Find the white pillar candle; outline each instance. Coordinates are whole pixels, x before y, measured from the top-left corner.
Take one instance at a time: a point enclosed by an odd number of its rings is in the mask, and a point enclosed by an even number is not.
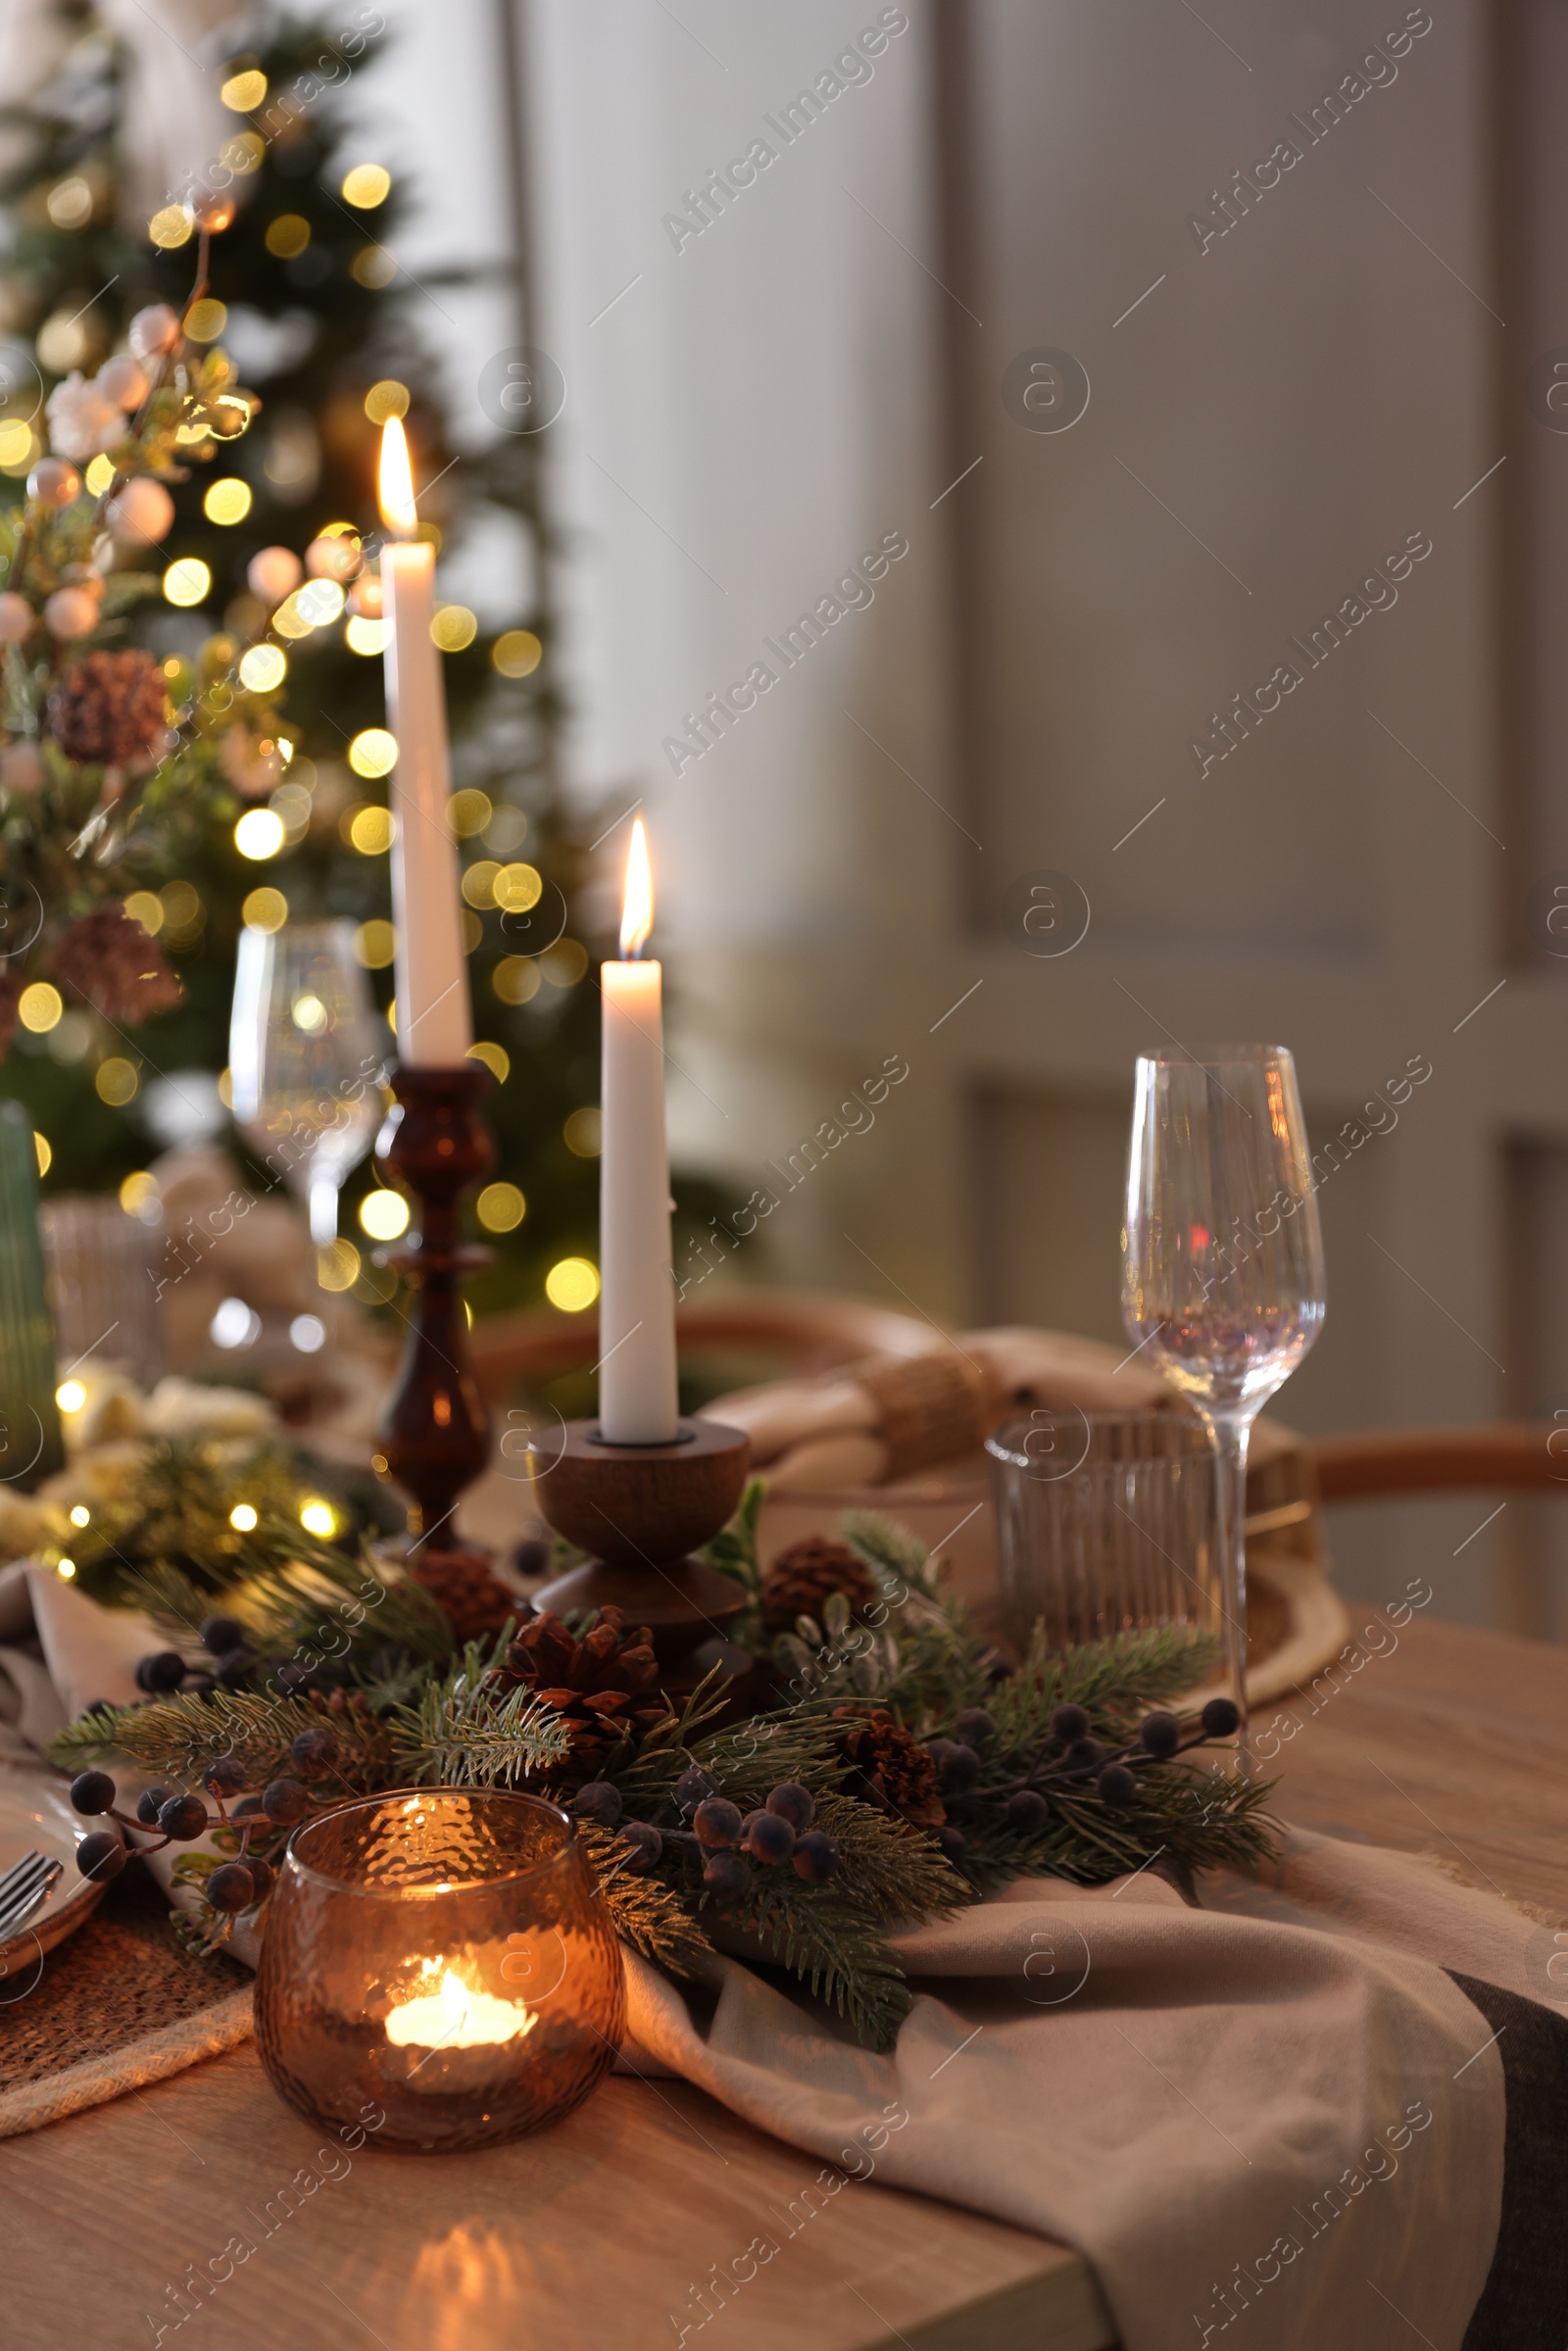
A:
[[[391,855],[398,1055],[409,1066],[455,1067],[464,1062],[472,1035],[456,844],[447,812],[451,792],[441,661],[429,632],[434,611],[435,549],[411,537],[416,522],[406,440],[400,419],[392,417],[383,428],[379,502],[388,533],[379,563],[386,632],[383,658],[388,723],[399,749],[389,796],[395,826]]]
[[[603,1008],[599,1417],[603,1438],[620,1444],[668,1444],[679,1434],[671,1222],[663,1092],[662,966],[640,955],[652,925],[652,886],[643,824],[636,820],[627,864],[620,959],[601,965]]]

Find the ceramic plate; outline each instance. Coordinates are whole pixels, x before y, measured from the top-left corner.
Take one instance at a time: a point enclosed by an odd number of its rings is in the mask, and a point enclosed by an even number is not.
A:
[[[65,1783],[42,1774],[0,1767],[0,1876],[32,1851],[63,1861],[63,1873],[47,1898],[19,1932],[0,1943],[0,2006],[31,1984],[44,1953],[74,1932],[100,1900],[105,1887],[78,1875],[74,1849],[84,1835],[113,1823],[84,1820],[71,1808]]]

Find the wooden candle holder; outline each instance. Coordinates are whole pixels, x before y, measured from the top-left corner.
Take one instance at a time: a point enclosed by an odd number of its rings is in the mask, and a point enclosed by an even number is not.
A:
[[[728,1523],[742,1497],[750,1459],[750,1440],[744,1433],[708,1420],[683,1421],[675,1444],[626,1446],[602,1441],[595,1421],[565,1423],[559,1452],[554,1440],[540,1443],[530,1452],[535,1498],[550,1526],[594,1557],[551,1582],[535,1595],[535,1608],[560,1612],[615,1605],[634,1626],[648,1625],[661,1665],[677,1668],[704,1641],[721,1635],[747,1603],[738,1583],[689,1554]]]
[[[378,1138],[377,1155],[419,1203],[418,1236],[376,1258],[401,1270],[415,1298],[401,1365],[378,1426],[379,1450],[389,1473],[412,1497],[410,1566],[440,1594],[458,1565],[470,1558],[486,1583],[494,1583],[482,1554],[466,1554],[451,1533],[458,1495],[487,1465],[489,1419],[472,1369],[460,1284],[462,1275],[489,1261],[489,1251],[462,1242],[459,1206],[463,1195],[494,1168],[496,1148],[479,1105],[495,1082],[491,1071],[473,1060],[455,1068],[396,1067],[389,1080],[396,1100]],[[506,1613],[507,1594],[496,1583],[497,1605]]]

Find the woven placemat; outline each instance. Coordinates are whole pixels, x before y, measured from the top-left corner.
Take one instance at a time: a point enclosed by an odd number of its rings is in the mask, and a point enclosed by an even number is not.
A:
[[[0,2137],[9,2136],[132,2090],[245,2040],[251,2033],[251,1973],[224,1954],[195,1959],[182,1951],[170,1923],[168,1897],[144,1869],[133,1863],[112,1884],[98,1907],[76,1934],[40,1958],[17,1960],[0,1987]]]

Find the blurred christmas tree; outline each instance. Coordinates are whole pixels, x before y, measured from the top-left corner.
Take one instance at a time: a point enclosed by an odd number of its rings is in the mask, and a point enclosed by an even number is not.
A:
[[[130,315],[156,301],[173,306],[192,340],[227,355],[262,406],[247,430],[195,439],[168,536],[155,554],[164,593],[125,620],[125,637],[159,656],[175,716],[234,675],[276,704],[273,748],[236,727],[203,827],[132,901],[183,985],[183,1002],[137,1031],[128,1102],[125,1047],[70,1010],[44,1033],[19,1032],[0,1088],[24,1102],[52,1152],[49,1189],[120,1186],[209,1105],[216,1134],[237,935],[242,924],[343,915],[381,1005],[391,997],[383,692],[375,563],[360,563],[359,535],[375,531],[374,465],[382,420],[403,415],[414,452],[422,530],[450,552],[482,515],[504,514],[526,544],[517,576],[537,576],[536,441],[520,434],[460,459],[449,446],[435,370],[418,332],[427,300],[395,258],[401,191],[380,162],[344,145],[337,93],[372,54],[382,20],[366,8],[331,35],[273,19],[255,52],[210,60],[220,99],[212,151],[191,181],[149,198],[129,165],[127,134],[151,81],[85,0],[13,0],[45,66],[24,105],[0,109],[0,500],[17,500],[44,446],[43,397],[122,350]],[[584,845],[550,789],[549,624],[532,607],[491,633],[462,605],[438,608],[453,744],[455,823],[464,840],[477,1049],[502,1081],[490,1102],[505,1178],[480,1209],[499,1263],[473,1287],[476,1305],[539,1301],[551,1267],[597,1254],[597,992],[588,977],[599,920]],[[191,303],[202,203],[233,218],[212,238],[209,279]],[[363,1245],[354,1207],[378,1181],[367,1162],[349,1182],[342,1230]],[[391,1283],[365,1263],[354,1286],[366,1298]]]

